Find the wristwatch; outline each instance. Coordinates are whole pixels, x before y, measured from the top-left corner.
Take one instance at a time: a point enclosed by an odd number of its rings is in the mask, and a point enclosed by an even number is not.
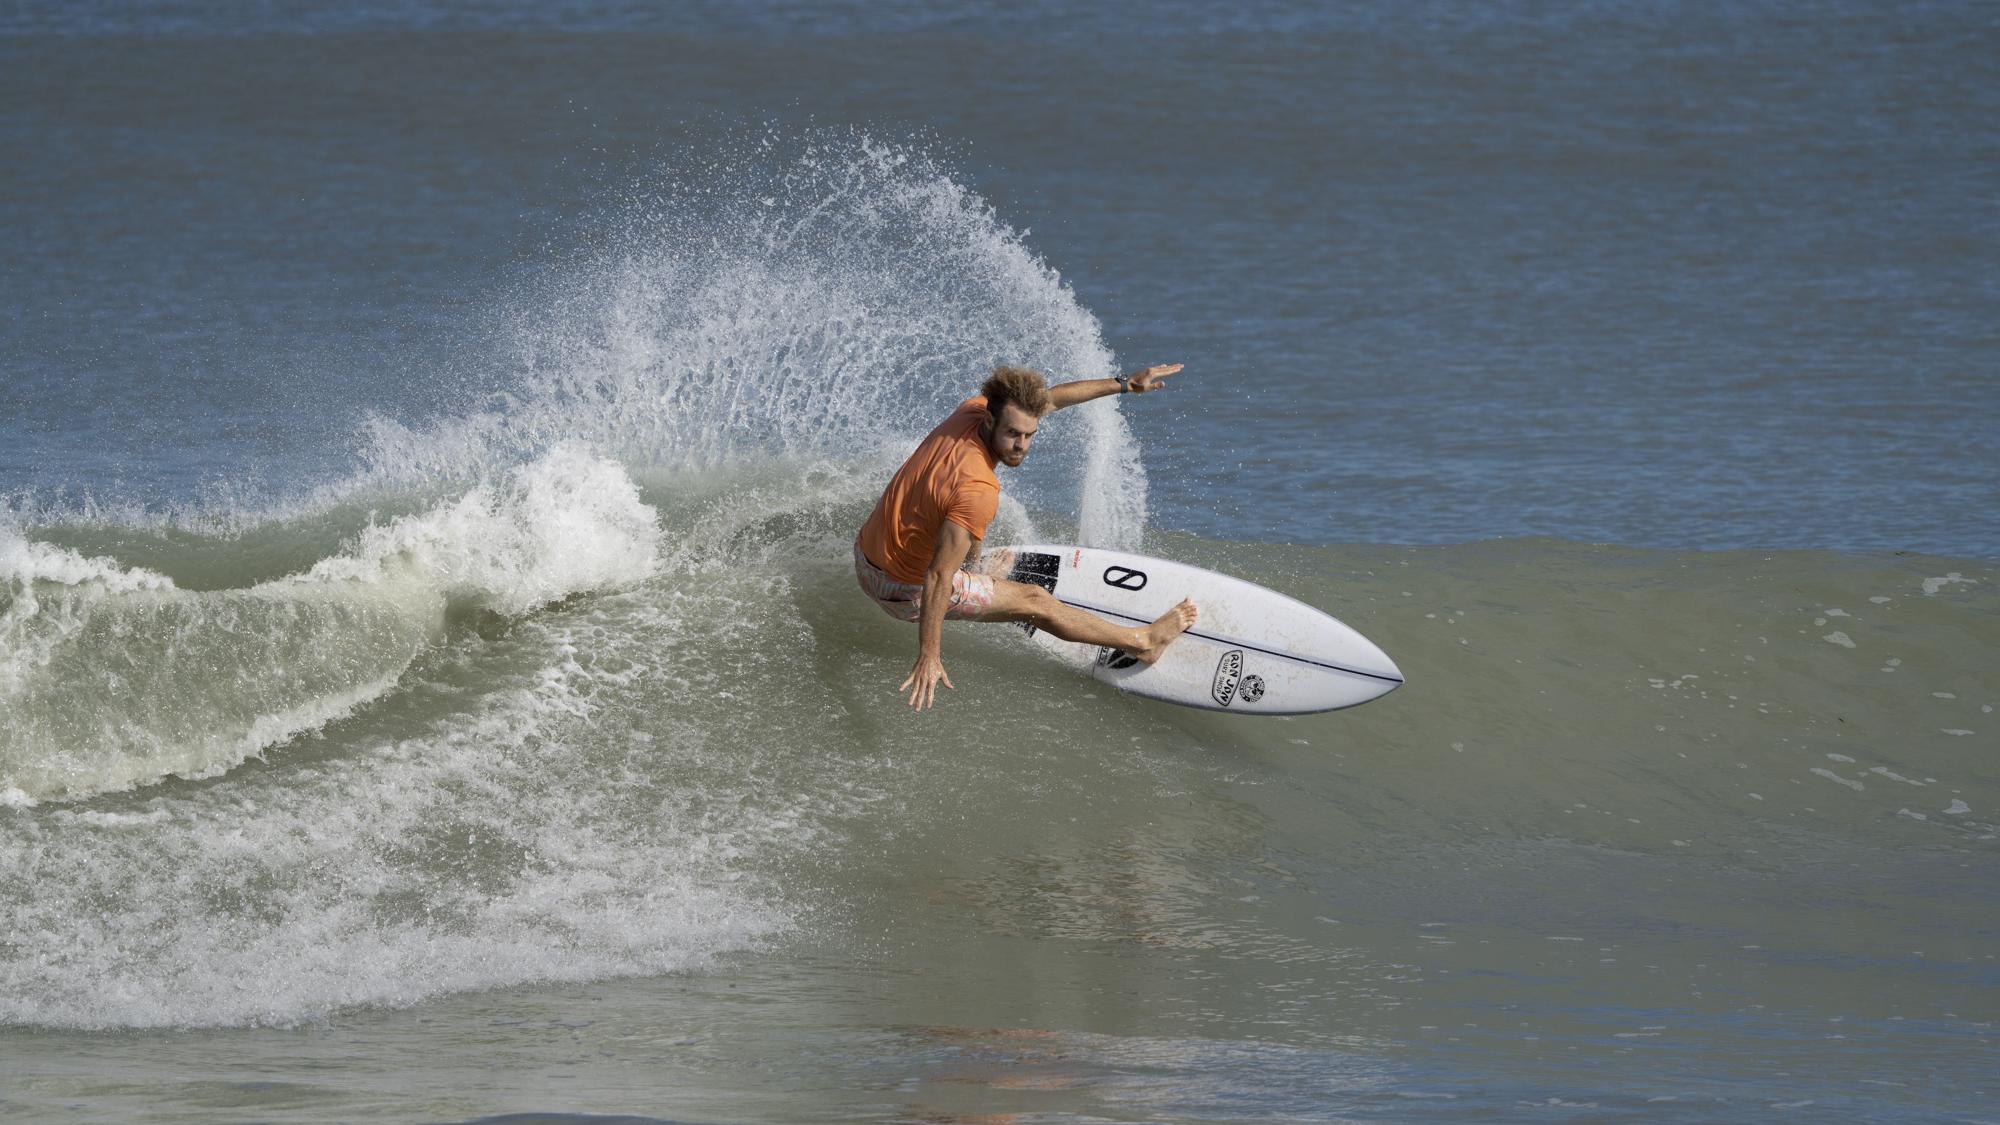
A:
[[[1114,381],[1119,384],[1120,389],[1119,393],[1124,394],[1131,390],[1129,383],[1131,377],[1131,373],[1121,373],[1113,377]]]

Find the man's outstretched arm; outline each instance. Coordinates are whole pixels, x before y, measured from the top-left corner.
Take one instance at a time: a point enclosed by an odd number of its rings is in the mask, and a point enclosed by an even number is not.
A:
[[[940,529],[932,561],[926,573],[919,619],[919,656],[909,676],[897,690],[910,690],[909,704],[919,711],[933,704],[937,682],[942,681],[945,687],[955,689],[945,672],[941,661],[942,627],[950,602],[955,574],[964,563],[974,545],[970,532],[963,526],[947,518]]]
[[[1129,375],[1123,385],[1115,379],[1078,380],[1055,385],[1049,388],[1055,410],[1107,396],[1126,392],[1143,393],[1163,388],[1167,377],[1179,372],[1184,365],[1176,363],[1146,367]]]

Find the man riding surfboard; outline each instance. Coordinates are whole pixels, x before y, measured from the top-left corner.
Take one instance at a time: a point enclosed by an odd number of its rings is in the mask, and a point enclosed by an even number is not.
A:
[[[1022,465],[1042,418],[1052,411],[1114,394],[1158,391],[1183,364],[1155,365],[1118,378],[1070,381],[1050,387],[1038,372],[1008,364],[996,367],[976,397],[966,400],[926,438],[892,478],[854,544],[855,571],[862,590],[892,617],[919,625],[919,656],[899,691],[910,691],[909,704],[918,711],[934,704],[937,683],[953,688],[940,659],[944,619],[1027,623],[1062,639],[1122,650],[1149,664],[1197,618],[1196,606],[1186,599],[1146,627],[1124,627],[1060,602],[1044,588],[965,569],[996,512],[1000,489],[995,467]]]

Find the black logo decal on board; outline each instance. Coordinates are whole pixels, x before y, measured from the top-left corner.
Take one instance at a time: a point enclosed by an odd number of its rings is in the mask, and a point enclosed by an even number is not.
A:
[[[1137,658],[1119,649],[1111,647],[1101,647],[1098,652],[1096,664],[1114,670],[1121,670],[1132,667],[1140,663]]]
[[[1121,566],[1114,565],[1106,568],[1102,577],[1104,583],[1113,587],[1130,591],[1142,590],[1148,582],[1145,572]]]
[[[1222,655],[1218,661],[1212,684],[1212,697],[1223,707],[1228,707],[1237,694],[1243,661],[1243,650],[1230,650]]]
[[[1265,682],[1261,676],[1252,674],[1242,677],[1239,686],[1239,698],[1246,703],[1254,703],[1261,699],[1265,691]]]

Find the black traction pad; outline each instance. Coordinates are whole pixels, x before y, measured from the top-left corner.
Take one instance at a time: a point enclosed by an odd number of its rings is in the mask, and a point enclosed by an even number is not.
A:
[[[1061,559],[1059,555],[1036,552],[1022,552],[1017,554],[1012,568],[1007,576],[1009,580],[1039,586],[1053,595],[1056,588]],[[1031,637],[1037,631],[1034,626],[1026,622],[1020,622],[1022,627]]]

